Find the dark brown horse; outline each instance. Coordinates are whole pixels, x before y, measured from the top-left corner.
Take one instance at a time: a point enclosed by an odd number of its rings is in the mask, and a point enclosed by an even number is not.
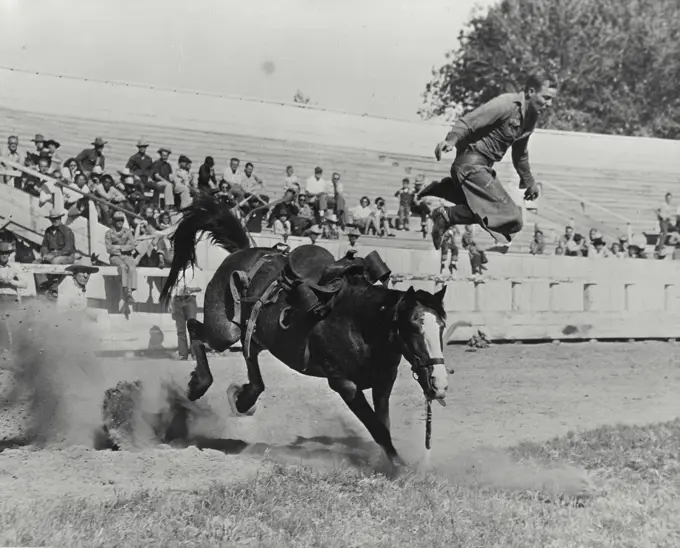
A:
[[[426,398],[443,403],[449,381],[444,363],[442,338],[445,326],[443,303],[445,288],[435,294],[410,288],[406,291],[392,290],[377,284],[367,275],[363,258],[334,261],[331,254],[319,246],[303,246],[289,254],[278,248],[251,248],[247,233],[225,205],[207,196],[199,198],[187,209],[173,236],[175,256],[160,298],[165,302],[186,268],[195,264],[195,246],[199,235],[206,232],[212,241],[230,252],[205,288],[204,323],[191,319],[188,327],[197,364],[189,383],[188,398],[193,401],[203,396],[213,381],[206,355],[205,345],[221,353],[240,339],[246,359],[249,382],[229,394],[232,407],[240,414],[251,412],[265,388],[257,357],[266,349],[291,368],[305,375],[326,378],[330,387],[337,393],[365,426],[393,463],[401,462],[391,440],[389,414],[389,400],[402,356],[408,360]],[[294,270],[309,286],[297,279],[297,289],[307,287],[307,293],[319,299],[315,311],[300,303],[300,293],[284,280]],[[372,389],[373,410],[362,392]]]

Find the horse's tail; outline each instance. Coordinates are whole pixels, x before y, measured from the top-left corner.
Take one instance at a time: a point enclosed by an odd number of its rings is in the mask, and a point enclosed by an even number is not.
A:
[[[180,271],[184,272],[188,266],[194,267],[196,263],[196,247],[198,236],[204,232],[208,233],[210,241],[231,252],[250,247],[250,241],[248,233],[239,220],[231,211],[228,205],[206,193],[196,197],[193,203],[182,211],[183,216],[171,238],[174,250],[174,254],[170,270],[160,295],[161,302],[167,304],[172,290],[178,282]]]

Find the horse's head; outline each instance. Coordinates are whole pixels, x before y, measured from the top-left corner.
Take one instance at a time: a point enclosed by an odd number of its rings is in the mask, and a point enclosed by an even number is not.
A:
[[[448,377],[443,354],[443,335],[445,327],[446,316],[443,305],[443,301],[446,291],[446,286],[441,290],[434,294],[421,290],[415,291],[412,287],[408,289],[398,304],[396,314],[397,330],[404,357],[410,362],[414,374],[422,388],[426,398],[430,400],[437,400],[443,404],[448,386]]]

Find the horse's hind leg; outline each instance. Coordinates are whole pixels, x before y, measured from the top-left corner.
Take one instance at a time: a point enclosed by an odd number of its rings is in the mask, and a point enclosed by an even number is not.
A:
[[[204,341],[204,325],[200,322],[194,319],[187,320],[187,327],[190,335],[192,352],[196,360],[196,367],[192,372],[187,396],[190,401],[195,401],[202,397],[213,383],[213,377],[208,363]]]
[[[264,392],[265,388],[260,369],[258,357],[261,349],[252,344],[250,357],[246,359],[249,383],[241,386],[231,385],[228,389],[227,393],[229,402],[233,412],[242,415],[252,415],[255,411],[258,398]]]

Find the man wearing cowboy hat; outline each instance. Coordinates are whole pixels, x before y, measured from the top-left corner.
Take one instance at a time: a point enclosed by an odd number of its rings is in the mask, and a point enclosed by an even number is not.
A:
[[[341,243],[339,247],[339,259],[347,256],[356,256],[361,251],[361,247],[358,243],[359,237],[361,236],[361,232],[354,226],[347,231],[348,243],[343,244]]]
[[[26,153],[24,164],[27,167],[32,168],[37,165],[38,160],[43,149],[43,144],[45,140],[43,134],[36,134],[34,139],[30,140],[34,143],[35,151]]]
[[[98,272],[99,268],[93,266],[91,260],[87,257],[82,256],[75,260],[74,264],[67,267],[66,270],[72,274],[64,279],[60,284],[58,288],[57,307],[63,310],[86,311],[87,307],[86,287],[92,273]]]
[[[64,213],[53,208],[46,217],[50,220],[51,226],[46,229],[40,250],[40,258],[34,261],[39,264],[53,264],[58,265],[73,264],[75,257],[75,238],[72,230],[68,227],[62,224],[62,220]],[[47,289],[52,296],[55,296],[57,286],[62,277],[58,275],[52,275],[36,274],[35,276],[38,286]]]
[[[43,147],[47,149],[47,154],[51,161],[50,173],[53,173],[57,171],[61,171],[62,166],[63,162],[62,158],[57,155],[56,151],[60,148],[61,144],[54,139],[49,139],[43,142]]]
[[[150,169],[150,177],[156,193],[162,193],[164,198],[166,208],[174,207],[174,200],[173,187],[174,177],[172,167],[168,160],[172,152],[169,148],[162,147],[158,149],[159,159],[153,162]]]
[[[113,220],[114,226],[105,233],[105,242],[106,248],[111,264],[117,266],[121,279],[124,298],[129,306],[135,302],[132,293],[135,291],[137,283],[136,261],[133,255],[136,243],[134,236],[130,229],[124,227],[125,215],[120,211],[116,211],[113,215]]]
[[[100,137],[98,137],[92,142],[93,148],[89,149],[85,149],[80,152],[76,158],[81,170],[89,175],[97,165],[103,170],[105,170],[105,157],[103,153],[104,148],[107,143]]]
[[[192,197],[196,194],[197,190],[195,175],[191,171],[192,160],[185,155],[180,155],[178,161],[178,167],[173,184],[173,190],[174,196],[178,197],[179,201],[179,208],[183,209],[192,204]],[[175,199],[173,196],[173,204]]]
[[[11,341],[11,335],[9,329],[9,325],[5,319],[5,315],[10,313],[17,305],[19,301],[19,290],[28,288],[28,284],[19,268],[16,264],[10,263],[10,257],[15,250],[13,242],[3,238],[0,242],[0,348],[5,349],[9,349]]]
[[[146,185],[150,175],[153,162],[152,158],[146,153],[149,143],[145,138],[142,138],[138,141],[137,146],[138,152],[130,157],[125,167],[135,176],[139,178],[145,186]]]
[[[311,244],[315,245],[317,240],[321,235],[322,231],[318,225],[314,225],[306,231],[306,235],[310,238],[310,244]]]
[[[178,339],[178,355],[181,360],[187,360],[190,354],[194,357],[190,345],[190,335],[187,339],[187,323],[188,319],[196,319],[198,310],[196,295],[201,292],[200,284],[197,282],[196,277],[197,271],[193,268],[188,268],[180,277],[173,291],[172,298],[170,304],[170,311],[175,322]],[[196,265],[197,269],[202,270]]]

